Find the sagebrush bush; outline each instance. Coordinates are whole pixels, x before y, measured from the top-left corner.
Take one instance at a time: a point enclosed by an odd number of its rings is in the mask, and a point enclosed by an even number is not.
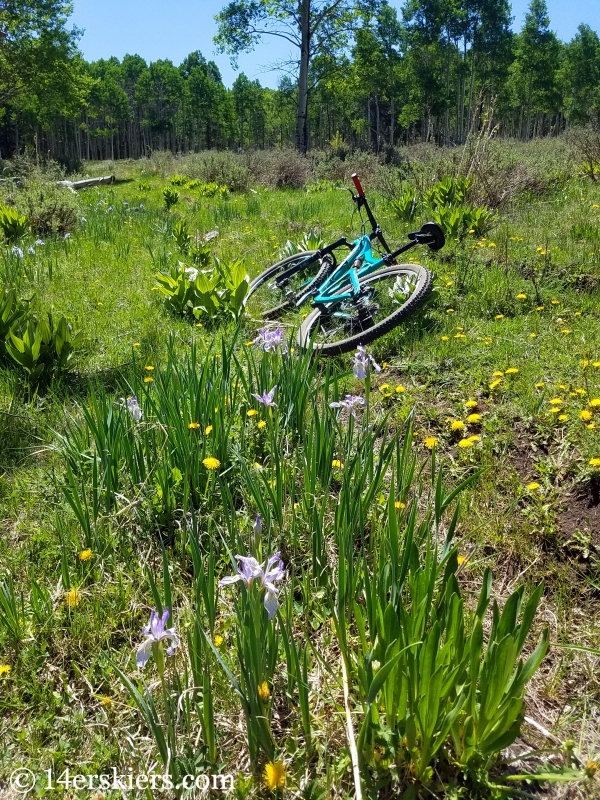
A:
[[[6,202],[28,218],[32,232],[37,235],[62,234],[72,230],[76,225],[80,216],[80,203],[78,195],[67,188],[58,186],[57,182],[64,178],[64,170],[54,162],[49,162],[43,165],[36,165],[27,158],[22,157],[11,162],[11,172],[18,180],[9,187],[5,198]]]

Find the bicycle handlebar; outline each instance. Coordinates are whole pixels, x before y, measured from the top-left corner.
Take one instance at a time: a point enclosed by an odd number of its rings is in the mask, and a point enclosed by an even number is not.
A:
[[[359,179],[358,175],[354,172],[351,176],[353,182],[357,191],[359,197],[364,197],[364,191]]]

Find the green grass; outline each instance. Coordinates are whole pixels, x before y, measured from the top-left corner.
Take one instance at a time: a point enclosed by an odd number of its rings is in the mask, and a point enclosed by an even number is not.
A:
[[[428,436],[437,438],[436,459],[451,486],[482,468],[478,481],[462,492],[456,539],[462,562],[458,578],[468,607],[475,602],[486,566],[494,572],[494,596],[501,604],[523,582],[529,591],[543,579],[544,592],[527,653],[546,624],[552,643],[597,647],[600,639],[597,587],[600,583],[600,473],[589,461],[600,456],[600,409],[589,405],[600,393],[600,189],[579,177],[558,184],[550,194],[517,199],[503,211],[485,240],[451,242],[437,255],[422,248],[411,255],[436,274],[436,297],[422,313],[372,346],[383,372],[371,377],[369,415],[375,425],[365,451],[327,414],[330,400],[364,390],[352,375],[350,357],[312,364],[297,353],[261,358],[246,344],[260,323],[246,317],[238,334],[232,322],[200,327],[167,314],[153,276],[182,260],[172,236],[173,223],[182,217],[201,234],[219,228],[213,251],[224,263],[241,258],[252,278],[277,259],[288,238],[297,243],[311,229],[328,240],[353,233],[350,198],[338,191],[263,190],[222,199],[199,198],[183,186],[172,212],[164,211],[162,191],[169,182],[128,165],[130,181],[81,193],[81,221],[69,239],[50,238],[22,261],[4,252],[0,272],[38,310],[63,314],[84,334],[75,372],[30,397],[24,379],[9,364],[0,369],[0,565],[13,576],[22,622],[12,638],[0,612],[0,663],[12,668],[0,678],[0,781],[21,763],[37,772],[80,764],[87,775],[154,761],[158,756],[145,721],[117,678],[116,667],[135,678],[133,655],[155,599],[149,574],[165,600],[164,546],[178,630],[183,634],[200,618],[205,630],[224,639],[219,652],[231,669],[237,670],[235,590],[220,590],[214,626],[204,602],[195,599],[202,583],[193,565],[190,526],[196,518],[204,564],[212,541],[217,576],[231,573],[230,555],[247,550],[254,515],[264,514],[263,553],[281,549],[288,573],[286,620],[309,656],[313,753],[309,753],[298,701],[292,703],[282,643],[272,685],[275,750],[287,767],[286,787],[297,788],[304,775],[337,797],[353,793],[339,667],[340,629],[333,626],[344,530],[374,570],[378,550],[388,535],[387,494],[402,470],[392,459],[378,479],[376,455],[384,459],[385,423],[402,437],[413,409],[413,452],[422,471],[407,484],[403,503],[420,496],[417,515],[424,515],[430,501]],[[553,762],[575,767],[598,755],[596,655],[552,647],[527,690],[526,713],[556,737],[549,741],[527,726],[527,740],[546,748],[572,739],[578,762],[561,755]],[[87,440],[86,408],[97,420],[112,411],[123,424],[115,490],[101,490],[88,537],[66,499],[69,491],[93,504],[92,439]],[[251,775],[238,699],[214,655],[208,651],[221,771]],[[397,220],[383,198],[368,192],[369,176],[362,179],[389,242],[402,242],[409,227]],[[374,490],[368,504],[341,512],[339,502],[363,477]],[[391,780],[371,749],[363,772],[367,787]],[[50,609],[38,618],[31,609],[32,581],[48,589]],[[278,409],[267,414],[251,397],[278,383]],[[138,428],[117,404],[135,393],[144,412]],[[137,477],[126,443],[143,442],[146,473]],[[357,731],[363,715],[357,673],[349,681]],[[491,796],[489,785],[467,780],[457,797]],[[192,747],[185,757],[208,769],[207,749]],[[446,765],[422,792],[456,779]],[[144,674],[165,714],[153,665]],[[206,455],[219,457],[221,478],[201,465]],[[191,733],[182,746],[205,739],[193,714]],[[592,798],[598,787],[577,772],[578,786]],[[344,473],[356,457],[361,464],[346,487]],[[64,603],[69,586],[80,592],[77,606]],[[481,439],[465,449],[457,443],[471,434]],[[465,421],[465,431],[452,432],[449,420]],[[77,557],[88,546],[94,553],[88,562]],[[176,669],[183,675],[185,658],[180,650]],[[468,413],[481,413],[481,422],[466,422]],[[62,435],[73,447],[58,446]]]

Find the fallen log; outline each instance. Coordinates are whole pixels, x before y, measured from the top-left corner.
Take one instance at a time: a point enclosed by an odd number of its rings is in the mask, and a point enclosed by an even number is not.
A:
[[[115,180],[114,174],[109,176],[91,178],[75,181],[71,181],[65,180],[57,182],[57,185],[70,189],[74,191],[98,185],[109,184],[113,183]]]

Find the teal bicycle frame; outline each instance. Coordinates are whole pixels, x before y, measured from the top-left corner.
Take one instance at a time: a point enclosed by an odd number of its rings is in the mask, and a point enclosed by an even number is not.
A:
[[[359,210],[364,207],[373,232],[363,235],[351,243],[344,237],[306,257],[306,266],[322,259],[341,247],[346,247],[351,251],[324,281],[317,287],[313,287],[314,278],[309,279],[297,290],[293,306],[298,307],[310,299],[314,306],[336,304],[349,299],[358,298],[361,293],[361,280],[384,266],[395,264],[397,256],[419,244],[426,244],[436,251],[444,246],[444,236],[439,226],[434,223],[426,223],[421,230],[407,234],[410,241],[392,253],[371,210],[357,175],[353,174],[352,179],[357,190],[357,195],[351,195]],[[275,283],[282,287],[289,276],[298,271],[299,263],[295,262],[291,267],[278,274]],[[379,241],[385,251],[385,255],[374,257],[371,242],[376,239]],[[351,291],[340,291],[350,282]]]

